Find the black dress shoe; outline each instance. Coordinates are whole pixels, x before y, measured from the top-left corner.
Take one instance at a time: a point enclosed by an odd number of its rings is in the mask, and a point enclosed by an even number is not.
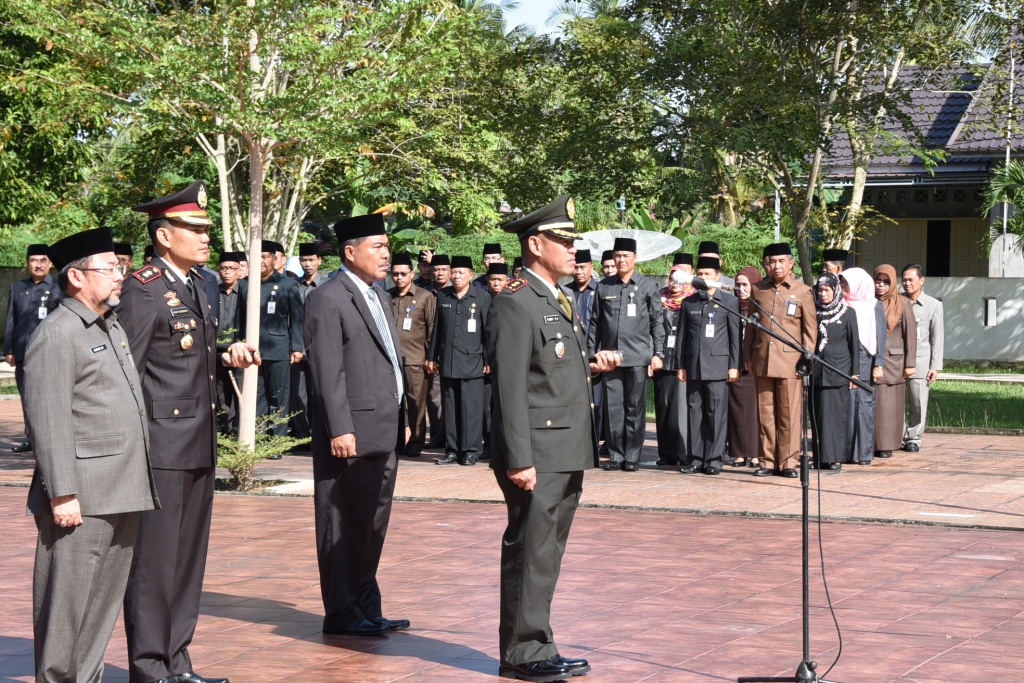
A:
[[[831,471],[835,471],[837,472],[842,470],[842,463],[832,463],[828,465],[827,464],[827,469]]]
[[[599,455],[609,455],[610,452],[608,447],[606,444],[602,444],[599,449]]]
[[[477,460],[477,456],[473,455],[469,455],[458,464],[465,466],[472,466],[476,464]]]
[[[435,464],[440,465],[453,464],[459,462],[457,455],[454,453],[449,452],[442,458],[435,458],[434,460]]]
[[[409,620],[403,619],[394,620],[385,618],[381,616],[382,617],[371,617],[369,620],[380,625],[387,627],[388,631],[395,631],[408,629],[411,625]]]
[[[446,440],[442,438],[443,439],[434,439],[427,442],[424,446],[424,448],[431,449],[441,449],[445,448],[446,444]]]
[[[549,659],[549,663],[566,667],[571,675],[576,676],[582,675],[590,671],[591,667],[586,659],[580,658],[565,658],[559,654]]]
[[[405,457],[413,458],[417,458],[421,457],[421,450],[417,448],[418,449],[411,449],[406,451]]]
[[[478,460],[483,461],[489,461],[491,456],[489,448],[484,448],[480,455],[479,454]]]
[[[567,680],[572,676],[568,667],[551,663],[551,659],[520,664],[501,663],[499,667],[499,673],[501,677],[544,683]]]
[[[187,673],[179,674],[174,678],[180,683],[230,683],[229,679],[224,677],[210,678],[204,677],[194,672],[185,672]]]
[[[718,475],[722,472],[720,468],[712,467],[705,467],[704,470],[704,474],[709,475]]]
[[[906,452],[916,453],[920,451],[920,447],[918,443],[914,442],[910,442],[903,446],[902,450]]]
[[[687,474],[695,473],[701,469],[700,465],[696,463],[692,463],[687,465],[681,466],[679,471],[682,473]]]
[[[322,632],[326,635],[370,636],[383,635],[389,631],[389,627],[383,624],[365,619],[361,621],[344,627],[334,628],[324,627]]]
[[[627,461],[622,464],[622,471],[634,472],[639,469],[639,463],[635,462]]]
[[[765,477],[773,475],[773,470],[766,468],[758,468],[752,473],[756,477]]]
[[[31,452],[33,450],[32,446],[30,442],[26,440],[20,444],[11,448],[11,451],[18,454],[23,453]]]
[[[784,468],[781,472],[780,476],[787,478],[799,478],[799,473],[796,469],[792,468]]]
[[[610,471],[616,471],[622,469],[623,465],[623,461],[609,461],[602,464],[602,469]]]
[[[878,451],[875,455],[876,457],[885,459],[886,458],[891,458],[892,456],[892,452],[890,451]]]

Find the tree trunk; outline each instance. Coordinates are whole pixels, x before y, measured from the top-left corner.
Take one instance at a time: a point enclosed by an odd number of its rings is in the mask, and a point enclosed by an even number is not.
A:
[[[245,340],[259,349],[261,310],[260,305],[261,282],[260,269],[262,249],[263,187],[265,169],[270,156],[270,141],[262,138],[247,138],[249,157],[250,195],[248,256],[250,267],[249,287],[246,303],[246,319]],[[254,449],[256,441],[256,409],[258,368],[254,365],[244,369],[242,395],[239,408],[239,441]]]

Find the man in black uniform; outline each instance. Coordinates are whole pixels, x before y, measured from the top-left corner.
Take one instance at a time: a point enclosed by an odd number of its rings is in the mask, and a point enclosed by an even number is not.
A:
[[[216,408],[215,373],[216,329],[196,265],[207,261],[209,254],[207,199],[204,183],[198,181],[178,193],[133,208],[149,215],[148,229],[156,254],[151,263],[125,278],[118,313],[127,334],[146,402],[153,477],[163,508],[142,514],[124,606],[124,616],[128,647],[130,683],[162,682],[207,683],[227,682],[224,678],[204,678],[195,673],[188,650],[197,622],[209,537],[216,466]],[[221,357],[229,365],[242,368],[258,361],[251,346],[235,342]]]
[[[636,241],[629,238],[616,238],[613,251],[617,274],[602,281],[598,286],[588,337],[588,348],[591,356],[599,349],[621,351],[623,358],[620,367],[606,375],[604,379],[609,421],[606,443],[609,449],[609,462],[605,464],[604,469],[634,471],[638,469],[646,428],[647,378],[662,367],[664,355],[664,336],[660,290],[655,280],[635,272],[636,254]]]
[[[5,361],[14,367],[17,388],[22,399],[23,415],[25,390],[23,365],[30,337],[40,322],[60,304],[63,294],[50,274],[51,263],[47,255],[47,244],[32,244],[27,247],[26,268],[30,277],[14,282],[10,287],[3,344]],[[26,440],[11,449],[14,453],[24,453],[32,450],[28,419],[26,415],[25,420]]]
[[[726,446],[728,407],[728,384],[739,379],[740,357],[740,337],[738,301],[735,296],[711,289],[696,292],[685,299],[681,308],[677,344],[677,379],[686,383],[690,450],[690,461],[679,468],[684,474],[702,471],[710,476],[721,473]],[[720,259],[700,255],[697,262],[697,276],[708,281],[719,281]]]
[[[308,361],[304,358],[291,365],[289,412],[293,414],[290,420],[291,436],[301,439],[309,439],[310,433],[308,410],[308,396],[310,380]],[[322,261],[318,243],[300,243],[299,248],[299,262],[304,274],[297,281],[301,300],[304,304],[309,293],[328,281],[327,275],[319,271]]]
[[[424,249],[419,251],[417,259],[417,268],[420,275],[414,279],[412,283],[416,287],[430,291],[434,291],[433,275],[431,261],[435,252],[430,249]]]
[[[471,286],[472,272],[472,259],[467,256],[456,256],[451,259],[452,286],[437,291],[436,318],[428,354],[428,370],[433,373],[439,373],[444,401],[444,414],[446,438],[446,456],[434,461],[438,464],[451,464],[474,465],[481,455],[483,420],[482,408],[484,376],[489,373],[486,356],[486,335],[485,328],[491,296],[488,292]]]
[[[430,440],[427,444],[426,448],[445,448],[446,432],[444,414],[444,401],[440,378],[436,371],[432,373],[428,364],[429,399],[428,414],[430,429]],[[450,284],[451,270],[449,256],[444,254],[433,254],[431,259],[432,289],[435,294],[440,290]]]
[[[283,252],[283,247],[278,243],[264,239],[262,247],[261,263],[260,332],[260,354],[262,361],[259,371],[257,391],[257,413],[260,417],[275,415],[279,418],[276,424],[266,426],[268,433],[282,436],[287,434],[288,425],[285,417],[290,391],[290,366],[303,360],[303,307],[299,287],[291,277],[281,274],[275,270],[276,255]],[[279,454],[271,459],[280,459]]]
[[[479,460],[490,460],[492,395],[492,384],[489,374],[484,380],[483,405],[483,449]],[[486,288],[492,298],[498,295],[505,287],[509,280],[509,269],[507,264],[503,262],[493,262],[487,267],[486,280]]]
[[[588,334],[598,282],[593,275],[593,268],[592,255],[590,249],[578,249],[576,253],[576,264],[573,271],[573,280],[566,287],[573,298],[574,308],[579,318],[585,335]],[[596,381],[593,386],[595,413],[598,417],[596,421],[596,437],[599,444],[604,436],[604,428],[606,420],[602,417],[605,413],[603,381]]]
[[[483,248],[483,274],[473,280],[472,285],[479,288],[484,289],[488,289],[488,282],[489,266],[493,264],[502,264],[505,262],[502,253],[502,246],[498,243],[486,243]]]
[[[584,470],[598,464],[591,399],[591,373],[613,369],[620,359],[613,351],[600,351],[588,365],[587,341],[569,298],[557,284],[559,278],[571,273],[575,262],[573,203],[564,195],[547,206],[505,226],[505,230],[519,235],[525,266],[521,277],[495,298],[488,322],[488,356],[494,370],[494,417],[491,467],[504,496],[509,522],[502,539],[499,638],[500,676],[530,681],[556,681],[587,673],[591,669],[586,659],[564,659],[555,645],[550,622],[551,604],[570,528],[582,489]]]
[[[220,342],[232,343],[244,337],[241,313],[247,293],[248,281],[240,278],[241,263],[244,258],[244,252],[223,252],[220,256],[218,270],[220,277],[218,292],[220,315],[218,321],[218,338]],[[238,398],[231,380],[233,374],[241,386],[240,373],[235,373],[233,368],[226,367],[218,358],[217,369],[217,381],[218,413],[220,428],[230,434],[238,434]]]

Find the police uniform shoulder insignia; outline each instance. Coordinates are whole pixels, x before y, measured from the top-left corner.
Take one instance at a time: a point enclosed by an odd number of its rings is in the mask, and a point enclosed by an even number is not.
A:
[[[525,279],[521,278],[516,278],[507,284],[506,287],[510,292],[516,292],[525,287],[528,283]]]
[[[144,284],[147,284],[159,278],[161,274],[161,272],[159,268],[155,266],[146,266],[132,273],[133,278],[134,277]]]
[[[201,280],[205,280],[205,277],[199,269],[194,267],[190,271],[193,276],[197,277]]]

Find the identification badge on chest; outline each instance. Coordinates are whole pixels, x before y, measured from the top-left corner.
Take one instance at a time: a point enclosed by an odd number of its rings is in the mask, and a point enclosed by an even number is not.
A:
[[[403,320],[402,329],[405,331],[410,331],[412,327],[412,319],[409,317],[405,317]]]
[[[38,309],[38,319],[42,320],[47,317],[48,311],[47,307],[44,305]]]
[[[705,327],[705,338],[713,338],[715,334],[715,323],[708,323]]]
[[[674,349],[676,344],[676,334],[670,334],[667,338],[666,344],[667,348]]]
[[[276,311],[276,302],[274,301],[269,301],[267,305],[267,314],[274,314]]]
[[[467,325],[466,327],[467,333],[476,333],[477,329],[477,322],[475,318],[476,304],[474,303],[471,307],[470,313],[470,317],[467,321]]]
[[[798,310],[798,303],[793,300],[789,300],[786,304],[786,314],[791,317],[796,315]]]
[[[627,317],[637,317],[637,305],[634,300],[635,292],[630,292],[629,297],[630,297],[629,302],[627,305]],[[634,284],[634,290],[637,288]]]

